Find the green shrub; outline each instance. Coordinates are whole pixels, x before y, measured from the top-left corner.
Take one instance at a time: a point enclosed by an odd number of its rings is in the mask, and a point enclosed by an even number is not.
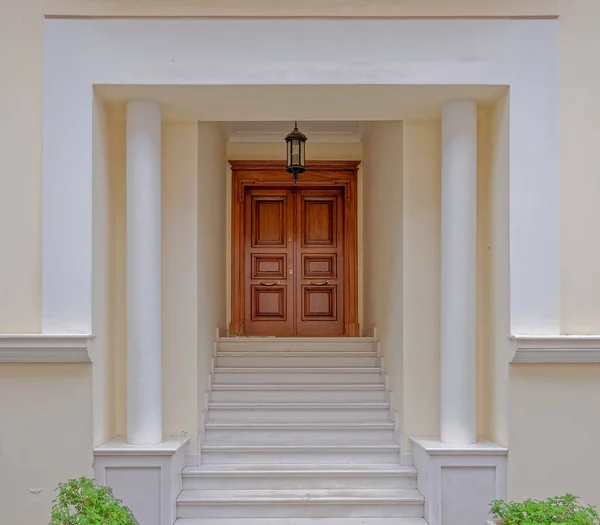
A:
[[[118,499],[114,496],[111,488],[97,485],[92,479],[82,477],[77,479],[72,479],[64,483],[59,484],[57,488],[58,495],[52,508],[50,525],[139,525],[129,509]]]
[[[549,498],[544,501],[533,500],[529,499],[523,502],[505,502],[497,499],[490,504],[492,514],[496,520],[502,520],[505,525],[548,525],[552,524],[569,525],[600,525],[600,520],[594,506],[584,506],[580,504],[578,498],[570,494],[559,497]]]

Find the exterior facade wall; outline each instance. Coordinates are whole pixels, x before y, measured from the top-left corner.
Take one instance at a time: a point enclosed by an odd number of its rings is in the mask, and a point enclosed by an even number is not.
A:
[[[403,414],[403,432],[406,446],[411,446],[407,438],[411,435],[438,435],[440,431],[440,284],[441,212],[441,122],[406,121],[404,127],[403,259],[403,345],[404,361],[403,383],[405,400],[400,408]]]
[[[384,357],[384,367],[392,394],[391,405],[397,412],[396,427],[400,432],[403,428],[402,413],[403,393],[402,383],[403,363],[403,275],[402,266],[403,244],[403,208],[402,204],[403,181],[403,122],[373,123],[366,135],[364,143],[363,179],[364,189],[364,281],[365,299],[364,306],[365,318],[363,328],[368,330],[376,328],[381,352]]]
[[[510,446],[509,493],[510,498],[539,497],[573,491],[595,504],[600,504],[595,486],[600,459],[593,456],[595,446],[590,436],[597,435],[600,423],[596,400],[600,397],[599,365],[508,365],[515,348],[505,340],[508,332],[508,306],[506,246],[508,235],[506,221],[489,219],[504,217],[507,191],[502,149],[509,147],[503,138],[506,123],[506,100],[492,111],[487,125],[492,129],[489,162],[493,214],[481,219],[488,236],[501,248],[488,256],[488,291],[487,363],[483,363],[480,408],[490,411],[479,424],[485,437]],[[0,236],[5,247],[0,263],[0,297],[9,299],[0,301],[0,333],[35,333],[40,331],[41,204],[42,46],[44,13],[105,15],[148,14],[135,12],[137,3],[97,1],[92,4],[75,0],[4,2],[0,7],[0,45],[5,51],[0,59],[3,81],[0,85],[0,156],[3,160],[0,181]],[[94,412],[104,423],[94,425],[99,434],[92,435],[92,374],[90,365],[0,365],[0,481],[10,523],[44,524],[55,484],[69,477],[91,474],[91,446],[106,435],[124,433],[124,329],[114,325],[115,341],[104,344],[107,352],[122,352],[111,364],[114,384],[102,387],[114,393],[99,396],[103,406],[94,406]],[[438,16],[550,14],[560,10],[560,54],[562,331],[566,333],[596,333],[600,332],[600,281],[595,277],[600,263],[600,249],[593,239],[600,226],[600,214],[597,210],[598,120],[600,116],[596,98],[600,85],[600,73],[593,65],[597,25],[600,21],[600,5],[594,0],[563,0],[557,9],[557,2],[488,2],[484,12],[480,2],[439,2]],[[167,331],[169,349],[213,339],[196,325],[192,313],[184,320],[185,334],[174,333],[175,323]],[[201,407],[178,405],[166,423],[170,432],[188,431],[199,425]],[[181,215],[166,225],[177,229],[182,221],[198,215],[192,209],[195,195],[188,196],[175,184],[164,195],[168,206],[190,198]],[[124,275],[124,239],[117,236],[105,250],[114,250],[116,279]],[[431,432],[437,420],[428,414],[425,421],[415,410],[407,412],[407,420]],[[198,14],[195,7],[167,7],[154,3],[154,14]],[[170,301],[198,302],[197,313],[201,313],[200,291],[183,290]],[[168,271],[183,272],[180,277],[172,275],[173,286],[183,286],[183,276],[192,271],[190,258],[183,268],[174,260]],[[185,137],[184,147],[191,147],[194,130],[183,127],[164,131],[168,137]],[[114,188],[116,222],[125,220],[118,210],[119,198],[124,206],[124,186]],[[180,362],[173,368],[166,367],[167,381],[176,380],[181,368],[191,365]],[[189,240],[201,249],[194,231],[186,231],[182,243]],[[190,183],[190,171],[177,172],[179,184]],[[112,139],[122,124],[109,122],[106,126]],[[435,364],[434,353],[417,356],[424,363]],[[210,329],[224,317],[225,308],[220,306]],[[406,15],[424,16],[416,2]],[[427,180],[429,196],[436,190],[433,176]],[[30,438],[22,439],[22,425],[28,425]],[[191,386],[183,391],[171,390],[179,396],[189,396]],[[365,3],[354,2],[352,9],[365,9]],[[168,407],[176,397],[165,399],[165,415]],[[427,394],[434,400],[437,394],[430,388]],[[404,332],[404,345],[411,341]],[[16,412],[14,399],[21,400]]]
[[[6,363],[0,365],[0,499],[3,523],[18,525],[46,525],[49,520],[49,510],[55,495],[54,489],[58,483],[74,477],[93,474],[91,364],[28,364]]]

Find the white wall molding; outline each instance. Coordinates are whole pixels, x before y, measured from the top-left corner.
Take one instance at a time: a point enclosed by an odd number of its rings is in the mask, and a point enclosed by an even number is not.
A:
[[[187,436],[165,437],[162,443],[154,445],[136,445],[128,444],[125,438],[114,439],[94,449],[94,471],[96,480],[99,484],[112,486],[116,494],[132,511],[141,524],[172,525],[176,519],[176,498],[182,488],[182,480],[181,473],[185,465],[186,451],[189,441]]]
[[[527,364],[574,363],[600,363],[600,335],[564,335],[530,336],[515,335],[510,338],[516,342],[516,351],[512,363]]]
[[[425,519],[432,525],[463,523],[484,523],[489,517],[489,503],[495,499],[505,499],[507,492],[507,448],[494,443],[483,441],[470,445],[448,445],[441,442],[436,438],[422,437],[411,437],[414,453],[414,465],[418,472],[418,488],[425,498]]]
[[[558,24],[556,20],[270,20],[176,19],[168,20],[46,19],[44,28],[43,151],[42,332],[91,331],[92,255],[92,110],[95,85],[330,85],[333,78],[338,85],[486,85],[509,86],[510,92],[510,196],[510,323],[512,332],[539,334],[558,332],[560,321],[558,162],[557,60]],[[312,34],[299,56],[290,61],[288,52],[278,44],[284,34]],[[372,120],[372,114],[363,118],[350,102],[346,112],[348,120]],[[288,114],[271,115],[271,120],[310,117],[308,109],[295,116]],[[337,120],[328,109],[318,116],[323,120]],[[479,44],[475,52],[472,45],[475,38]]]
[[[292,122],[280,121],[282,122],[228,122],[224,124],[229,143],[284,143],[285,137],[291,129]],[[308,136],[308,140],[312,143],[360,143],[367,126],[365,122],[348,121],[350,122],[298,122],[298,126]]]
[[[91,363],[89,348],[94,336],[86,335],[58,334],[54,335],[38,334],[0,334],[0,363]]]

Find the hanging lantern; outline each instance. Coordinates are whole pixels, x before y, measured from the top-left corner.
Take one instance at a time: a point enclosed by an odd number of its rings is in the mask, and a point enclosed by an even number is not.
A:
[[[295,182],[297,182],[300,174],[306,171],[305,162],[305,145],[307,138],[303,133],[298,130],[297,123],[295,123],[294,130],[286,136],[285,140],[287,144],[287,166],[286,171],[292,174]]]

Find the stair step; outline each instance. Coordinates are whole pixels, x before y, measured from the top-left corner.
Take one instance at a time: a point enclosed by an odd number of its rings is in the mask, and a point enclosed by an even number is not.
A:
[[[399,446],[394,443],[372,444],[354,443],[347,445],[316,444],[312,445],[281,445],[277,444],[257,445],[221,445],[204,444],[201,446],[202,464],[208,464],[312,464],[363,464],[386,463],[399,464]]]
[[[333,352],[338,351],[345,352],[350,350],[359,351],[372,351],[374,346],[374,338],[261,338],[246,337],[242,338],[223,338],[218,341],[218,349],[222,351],[261,351],[265,352],[270,351],[276,352],[299,351],[326,351]]]
[[[285,402],[291,401],[296,402],[334,402],[385,401],[385,387],[382,383],[364,384],[340,384],[218,384],[212,385],[211,400],[215,402],[270,402],[274,401]]]
[[[183,518],[176,520],[175,525],[428,525],[428,522],[423,518],[352,518],[345,517],[341,518],[237,518],[233,519],[223,518],[214,518],[210,519],[202,518]]]
[[[400,446],[394,442],[394,425],[390,418],[390,408],[374,340],[369,338],[223,338],[218,341],[205,426],[204,442],[200,449],[200,466],[186,467],[182,473],[183,489],[177,500],[177,525],[425,525],[423,496],[417,491],[417,473],[414,468],[399,465]]]
[[[312,351],[296,352],[251,352],[218,352],[216,362],[218,367],[266,367],[271,366],[294,367],[375,367],[379,365],[377,354],[373,352],[318,352]]]
[[[416,489],[417,473],[415,468],[391,464],[353,465],[302,464],[278,465],[203,465],[199,467],[186,467],[183,472],[183,489],[269,489],[275,486],[280,489],[356,489],[362,487],[373,489]]]
[[[226,403],[209,402],[208,407],[208,421],[283,422],[328,422],[354,421],[369,420],[389,420],[389,402],[341,403]]]
[[[423,496],[416,490],[364,489],[344,490],[336,489],[282,490],[186,490],[181,491],[177,501],[179,518],[195,518],[200,517],[213,518],[280,517],[379,517],[383,514],[387,517],[423,517]]]
[[[259,384],[268,383],[306,384],[327,383],[381,383],[381,369],[377,367],[263,367],[259,368],[237,367],[224,367],[215,369],[213,377],[213,383],[218,384],[243,383]]]
[[[391,442],[393,438],[394,424],[390,421],[338,422],[300,423],[296,422],[282,423],[257,423],[208,421],[205,426],[205,443],[228,444],[238,443],[243,444],[276,444],[328,443],[377,442]]]
[[[333,383],[329,384],[325,383],[292,384],[284,383],[280,384],[272,383],[266,383],[264,384],[221,384],[213,385],[213,390],[274,390],[278,391],[283,390],[333,390],[337,391],[356,390],[385,390],[383,383],[367,383],[363,384],[343,383]]]

